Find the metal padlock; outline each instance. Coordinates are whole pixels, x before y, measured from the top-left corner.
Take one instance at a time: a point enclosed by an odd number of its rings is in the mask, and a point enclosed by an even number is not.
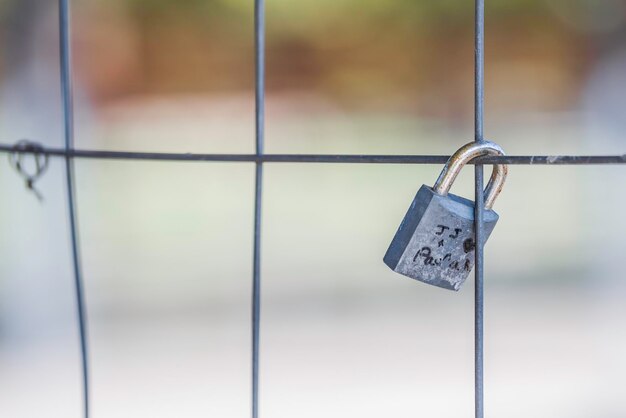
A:
[[[475,236],[474,227],[474,202],[448,192],[461,169],[474,158],[485,155],[504,155],[504,151],[496,144],[488,141],[467,143],[451,156],[432,188],[424,184],[418,191],[395,235],[384,257],[384,262],[394,271],[419,281],[452,290],[458,290],[466,279],[474,265]],[[504,184],[508,170],[506,165],[496,164],[485,191],[484,212],[484,238],[486,242],[498,219],[497,213],[491,209]]]

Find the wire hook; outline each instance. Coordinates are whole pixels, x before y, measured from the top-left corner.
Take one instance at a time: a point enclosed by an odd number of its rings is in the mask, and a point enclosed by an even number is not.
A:
[[[43,196],[35,187],[35,183],[47,170],[49,161],[49,157],[41,144],[23,139],[19,141],[12,147],[12,151],[8,154],[10,164],[25,181],[27,189],[31,190],[41,203],[43,200]],[[32,155],[34,158],[35,168],[34,172],[30,172],[24,167],[24,155]]]

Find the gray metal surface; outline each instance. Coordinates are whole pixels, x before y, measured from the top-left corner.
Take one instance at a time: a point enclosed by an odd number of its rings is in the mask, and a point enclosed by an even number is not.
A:
[[[429,187],[425,185],[420,188],[393,239],[384,258],[385,263],[393,270],[408,277],[430,284],[455,291],[459,289],[466,279],[474,266],[475,241],[474,218],[474,203],[467,199],[451,194],[442,196]],[[490,235],[498,219],[498,215],[492,210],[485,210],[484,215],[485,240]]]

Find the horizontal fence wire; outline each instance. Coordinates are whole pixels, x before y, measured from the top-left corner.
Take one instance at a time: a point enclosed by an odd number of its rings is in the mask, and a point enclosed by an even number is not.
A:
[[[63,105],[65,140],[65,148],[44,147],[32,141],[26,141],[37,146],[18,147],[14,144],[0,144],[0,153],[44,155],[63,158],[66,166],[67,195],[80,343],[82,373],[83,417],[90,418],[88,345],[86,310],[81,269],[75,197],[74,159],[192,162],[248,162],[256,164],[252,292],[252,376],[251,417],[259,417],[259,369],[261,298],[261,242],[262,176],[264,163],[343,163],[368,164],[445,164],[450,156],[444,155],[358,155],[336,154],[264,154],[265,46],[265,10],[264,0],[255,0],[255,132],[256,152],[251,154],[181,153],[87,150],[74,149],[71,57],[69,0],[59,0],[61,86]],[[538,165],[617,165],[626,164],[626,154],[618,155],[563,155],[497,156],[481,157],[469,162],[476,165],[475,176],[476,201],[483,201],[483,164]],[[483,418],[483,238],[483,205],[476,205],[475,220],[476,238],[475,281],[475,418]],[[484,0],[475,0],[475,141],[483,141],[484,73]]]
[[[449,157],[448,155],[374,155],[352,154],[242,154],[202,153],[175,153],[153,152],[113,151],[70,149],[41,147],[36,150],[16,150],[14,145],[6,144],[0,144],[0,153],[46,154],[53,157],[65,157],[83,159],[165,161],[228,162],[283,163],[337,163],[408,164],[445,164]],[[619,155],[542,155],[496,156],[480,157],[473,160],[468,164],[500,164],[523,165],[612,165],[626,164],[626,154]]]

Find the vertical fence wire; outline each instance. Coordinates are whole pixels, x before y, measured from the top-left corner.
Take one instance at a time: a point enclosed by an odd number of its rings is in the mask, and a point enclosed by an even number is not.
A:
[[[265,77],[265,9],[264,0],[255,0],[254,7],[255,85],[255,137],[256,151],[254,155],[180,154],[168,154],[137,152],[75,151],[74,146],[74,133],[69,0],[58,0],[61,85],[65,149],[46,149],[46,154],[60,156],[65,159],[68,212],[81,358],[84,417],[90,418],[89,365],[86,308],[79,247],[75,189],[74,158],[128,159],[167,161],[247,161],[255,163],[254,237],[253,244],[252,299],[251,319],[252,323],[252,393],[251,412],[252,418],[259,418],[259,375],[261,284],[261,223],[263,162],[294,162],[436,164],[446,162],[448,156],[409,155],[381,156],[353,155],[264,155]],[[475,303],[474,307],[475,333],[475,418],[484,418],[483,355],[483,345],[484,295],[483,291],[484,243],[483,214],[484,210],[483,165],[477,163],[475,167],[475,217],[474,224],[476,236],[475,267]],[[484,103],[484,0],[475,0],[475,142],[483,141]],[[521,164],[574,164],[578,165],[595,164],[626,164],[626,155],[607,156],[540,156],[488,157],[480,160],[490,163]],[[14,147],[0,143],[0,152],[14,152]]]
[[[253,418],[258,418],[259,414],[259,360],[260,338],[261,292],[261,222],[263,162],[258,160],[255,165],[254,231],[253,256],[252,299],[252,409],[251,414]],[[256,156],[262,155],[264,151],[265,81],[265,9],[264,0],[255,0],[254,13],[255,39],[255,130]]]
[[[68,208],[74,280],[77,309],[77,320],[79,332],[81,359],[83,407],[83,414],[85,418],[89,417],[90,406],[89,399],[89,367],[88,354],[86,310],[78,238],[78,231],[75,198],[75,187],[74,164],[73,158],[68,155],[65,159],[66,171],[67,202]],[[59,0],[59,31],[60,53],[61,87],[63,110],[63,117],[65,148],[67,152],[74,149],[74,129],[73,106],[71,52],[69,0]]]
[[[475,380],[475,418],[483,418],[484,412],[483,367],[483,306],[484,302],[483,283],[483,246],[484,242],[483,219],[484,198],[483,185],[483,167],[480,163],[475,168],[475,217],[474,222],[476,239],[475,262],[475,292],[474,313],[475,327],[474,331]],[[475,0],[475,138],[475,142],[483,141],[484,101],[484,0]]]

